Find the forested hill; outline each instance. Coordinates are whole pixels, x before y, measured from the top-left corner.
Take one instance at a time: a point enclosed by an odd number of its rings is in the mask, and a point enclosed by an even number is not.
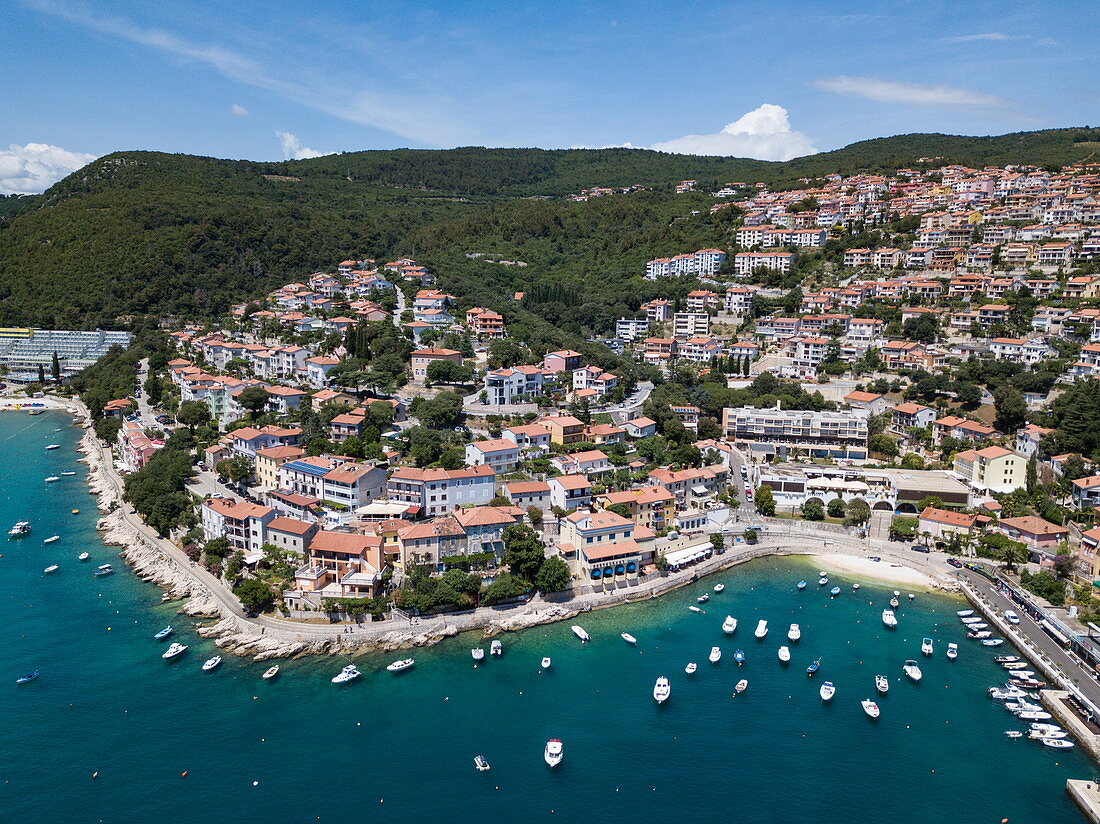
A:
[[[547,236],[563,250],[596,236],[616,239],[635,256],[645,255],[667,231],[669,215],[678,210],[648,207],[672,200],[671,183],[695,178],[703,188],[735,181],[781,186],[830,173],[887,172],[927,157],[973,165],[1064,164],[1098,157],[1100,129],[1079,128],[983,137],[920,134],[878,139],[783,163],[675,155],[632,149],[564,150],[462,148],[444,151],[408,150],[358,152],[299,161],[263,163],[144,152],[115,152],[66,177],[40,197],[6,200],[0,211],[0,323],[81,328],[119,325],[121,317],[135,313],[192,317],[221,313],[229,305],[351,255],[417,254],[417,240],[438,252],[444,238],[463,248],[479,246],[482,227],[510,227],[514,235]],[[561,200],[547,211],[525,209],[523,197],[560,197],[590,186],[623,186],[637,183],[656,190],[629,196],[639,209],[594,208]],[[590,224],[627,219],[630,226]]]

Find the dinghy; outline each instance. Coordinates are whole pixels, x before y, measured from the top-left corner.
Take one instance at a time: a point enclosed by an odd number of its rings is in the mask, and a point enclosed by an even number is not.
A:
[[[790,662],[791,658],[790,650],[786,645],[779,647],[778,652],[778,658],[781,663],[785,664]]]
[[[835,696],[835,687],[831,681],[826,681],[821,686],[819,690],[819,694],[823,702],[824,701],[829,701]]]

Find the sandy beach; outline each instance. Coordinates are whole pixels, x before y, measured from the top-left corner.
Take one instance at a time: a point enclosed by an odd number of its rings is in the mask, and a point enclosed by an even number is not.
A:
[[[912,568],[900,565],[885,558],[879,562],[872,561],[865,557],[851,555],[830,553],[813,556],[813,562],[823,570],[832,571],[866,579],[924,588],[934,588],[938,584],[931,576]]]
[[[72,402],[52,396],[33,398],[22,395],[18,396],[8,396],[0,397],[0,411],[28,411],[33,409],[74,411],[75,407]]]

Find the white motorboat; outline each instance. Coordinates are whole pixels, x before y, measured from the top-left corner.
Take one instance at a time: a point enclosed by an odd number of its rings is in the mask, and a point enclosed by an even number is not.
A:
[[[889,609],[884,609],[882,613],[882,621],[887,628],[896,628],[898,624],[896,616],[893,610]]]
[[[978,621],[980,622],[974,622],[967,625],[967,630],[975,632],[983,630],[988,629],[989,625],[987,623]]]
[[[45,478],[45,483],[52,483],[60,480],[60,476],[49,476]]]
[[[499,657],[503,655],[503,650],[502,643],[497,639],[493,639],[490,645],[490,655]]]
[[[1036,721],[1047,721],[1051,720],[1052,716],[1050,713],[1043,711],[1027,711],[1018,713],[1018,717],[1023,720]]]
[[[414,666],[414,659],[409,658],[407,659],[401,659],[390,664],[385,668],[390,672],[400,672],[408,669]]]
[[[819,690],[819,695],[823,701],[829,701],[835,696],[835,687],[831,681],[825,681],[821,686]]]
[[[93,573],[93,577],[101,577],[112,574],[114,570],[110,564],[103,564],[96,569]]]
[[[899,606],[899,601],[896,597],[892,597],[889,602],[889,606],[893,609],[897,609]]]
[[[967,626],[982,622],[982,616],[976,616],[972,615],[970,616],[961,618],[960,621]]]
[[[711,650],[709,654],[709,661],[712,663],[717,663],[721,659],[722,655],[722,651],[720,647],[714,646]]]
[[[956,615],[961,618],[969,617],[974,615],[974,610],[970,609],[956,611]]]
[[[361,673],[354,665],[350,664],[342,669],[336,676],[331,679],[331,682],[335,684],[343,684],[354,680],[360,677]]]
[[[490,770],[490,766],[487,760],[482,755],[478,755],[474,757],[475,768],[479,771],[486,771]]]
[[[1022,738],[1024,734],[1020,731],[1016,730],[1008,730],[1004,733],[1007,737],[1015,739]]]
[[[53,535],[43,540],[43,544],[51,544],[59,540],[60,535]]]
[[[887,677],[883,675],[875,675],[875,682],[876,690],[881,694],[886,694],[889,689],[889,681]]]
[[[1028,663],[1021,661],[1015,661],[1002,663],[1003,668],[1010,671],[1023,670],[1027,669],[1030,665]]]
[[[209,671],[214,669],[220,665],[222,661],[222,656],[217,655],[204,662],[201,668],[204,671]]]
[[[1075,745],[1072,741],[1063,738],[1039,738],[1042,744],[1047,747],[1057,749],[1066,749],[1071,748]]]
[[[471,655],[474,661],[477,662],[483,661],[485,657],[485,652],[484,648],[471,648]]]
[[[894,598],[898,598],[900,595],[900,591],[894,590],[892,594]]]
[[[1063,728],[1056,724],[1036,723],[1031,723],[1029,726],[1030,730],[1043,732],[1054,733],[1064,732]]]
[[[670,683],[667,677],[661,676],[656,680],[653,692],[654,700],[661,704],[668,700],[671,690]]]
[[[859,583],[853,583],[853,591],[857,591],[861,588]]]
[[[1002,665],[1019,662],[1022,660],[1019,656],[1005,655],[999,655],[1001,656],[996,656],[994,660]]]
[[[66,471],[61,471],[60,474],[63,477],[68,477],[77,475],[76,471],[68,470]]]
[[[946,655],[949,660],[955,660],[958,655],[958,645],[952,642],[948,644],[947,648]]]
[[[989,647],[995,647],[1003,645],[1005,639],[995,638],[989,638],[981,640],[981,645]]]
[[[56,572],[59,568],[59,564],[53,564],[46,567],[43,571],[43,575],[48,575]]]
[[[572,632],[580,639],[583,644],[590,640],[590,636],[583,628],[578,625],[572,625],[571,628]]]
[[[273,665],[264,672],[261,677],[265,680],[270,680],[276,677],[279,673],[280,669],[279,665]]]
[[[735,694],[739,694],[744,692],[747,689],[748,683],[747,679],[741,679],[736,683],[735,688]]]
[[[757,639],[763,639],[767,635],[768,631],[767,621],[762,619],[757,624],[754,634]]]
[[[722,629],[725,634],[730,635],[734,634],[736,632],[738,621],[731,616],[727,615],[722,625]]]
[[[794,623],[790,625],[787,635],[789,641],[796,642],[800,640],[801,632],[799,624]]]
[[[933,642],[931,638],[926,637],[922,639],[921,650],[923,655],[927,656],[931,656],[933,653]]]
[[[785,664],[790,662],[791,656],[789,648],[785,645],[778,648],[778,659],[780,662]]]
[[[825,576],[823,576],[819,578],[818,583],[819,586],[824,586],[828,584],[828,578]]]
[[[78,555],[78,561],[87,561],[90,556],[86,550]]]
[[[721,583],[717,583],[713,588],[713,592],[719,594],[724,591],[725,585]]]
[[[561,761],[563,757],[563,745],[561,741],[557,739],[552,739],[547,742],[544,751],[544,760],[551,768],[556,767]]]
[[[987,630],[978,630],[967,633],[967,638],[974,639],[985,639],[991,637],[992,633]]]
[[[8,533],[9,537],[20,537],[28,534],[31,530],[31,526],[29,522],[25,521],[20,521],[13,525],[13,526]]]
[[[624,632],[621,634],[621,638],[627,643],[631,645],[635,645],[637,643],[637,639],[632,635],[628,633]]]
[[[989,689],[988,694],[993,700],[1004,701],[1008,701],[1016,698],[1023,697],[1023,694],[1018,695],[1003,689],[1000,689],[995,687]]]
[[[552,659],[549,657],[544,657],[541,661],[541,669],[545,670],[550,668],[552,664]]]
[[[904,662],[903,667],[903,671],[913,682],[919,682],[922,677],[922,673],[916,660],[910,659]]]
[[[873,701],[869,699],[865,699],[860,702],[862,707],[867,716],[874,720],[878,718],[880,714],[880,710],[877,704]]]
[[[59,444],[50,444],[45,447],[46,450],[55,450],[61,447],[60,446]]]
[[[909,593],[908,592],[907,597],[909,601],[913,601],[916,597],[914,593]]]
[[[1009,623],[1014,624],[1019,624],[1020,620],[1019,616],[1012,610],[1005,610],[1004,615],[1005,619],[1009,621]]]
[[[687,608],[691,611],[697,613],[701,613],[702,609],[699,607],[695,605],[691,605]]]
[[[689,662],[685,667],[685,673],[689,675],[693,674],[697,671],[697,666],[696,662]]]
[[[188,646],[174,641],[162,655],[165,660],[172,659],[184,653],[188,648]]]
[[[701,604],[709,601],[710,597],[709,593],[705,593],[697,597],[696,601]]]

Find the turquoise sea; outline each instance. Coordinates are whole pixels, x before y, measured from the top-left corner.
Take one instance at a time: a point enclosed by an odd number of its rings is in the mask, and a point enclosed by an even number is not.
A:
[[[833,601],[814,583],[812,562],[790,559],[755,562],[652,602],[582,616],[593,641],[581,646],[564,623],[504,636],[505,655],[474,669],[468,636],[414,654],[417,668],[396,676],[383,669],[396,655],[359,659],[364,678],[341,689],[328,681],[345,662],[334,658],[288,662],[272,683],[260,680],[264,667],[231,657],[213,673],[198,669],[214,648],[159,599],[161,591],[136,579],[94,532],[96,513],[77,461],[78,432],[64,415],[0,415],[0,526],[30,519],[34,532],[24,539],[0,541],[0,822],[345,822],[622,821],[853,822],[1078,822],[1083,820],[1063,790],[1065,778],[1096,777],[1097,770],[1081,751],[1058,752],[1002,735],[1019,724],[984,692],[1004,676],[991,651],[966,641],[954,613],[960,601],[925,593],[900,609],[900,629],[888,633],[878,618],[891,588],[865,582],[857,594],[842,577],[843,594]],[[182,658],[166,663],[152,634],[169,622],[191,648]],[[874,695],[873,675],[887,673],[892,683],[877,724],[864,717],[858,701]],[[790,622],[801,623],[803,636],[786,668],[775,657]],[[554,772],[542,763],[543,743],[552,736],[564,740],[565,760]],[[905,681],[900,666],[907,657],[920,658],[925,677],[918,686]],[[663,673],[671,678],[672,698],[662,707],[651,699],[653,683]],[[728,586],[695,615],[687,607],[720,579]],[[816,691],[823,679],[835,682],[837,698],[823,706]],[[772,631],[763,643],[752,638],[757,619],[768,619]],[[719,628],[727,612],[741,623],[731,640]],[[922,659],[918,649],[925,634],[936,641],[935,657]],[[961,657],[952,663],[942,654],[949,640],[960,641]],[[93,567],[114,562],[116,575],[93,580]],[[14,678],[37,667],[40,679],[17,688]],[[81,472],[51,485],[42,481],[65,468]],[[493,770],[479,774],[471,760],[485,754]],[[725,651],[718,666],[706,662],[714,643]],[[822,670],[811,680],[804,667],[820,656]],[[744,676],[748,691],[733,699],[733,684]],[[635,649],[618,638],[624,629],[639,638]],[[748,654],[740,669],[732,659],[737,647]],[[550,671],[538,671],[544,654],[554,659]],[[700,663],[694,677],[683,672],[691,659]],[[52,562],[62,566],[52,577],[40,574]],[[801,577],[812,582],[801,594],[793,586]]]

